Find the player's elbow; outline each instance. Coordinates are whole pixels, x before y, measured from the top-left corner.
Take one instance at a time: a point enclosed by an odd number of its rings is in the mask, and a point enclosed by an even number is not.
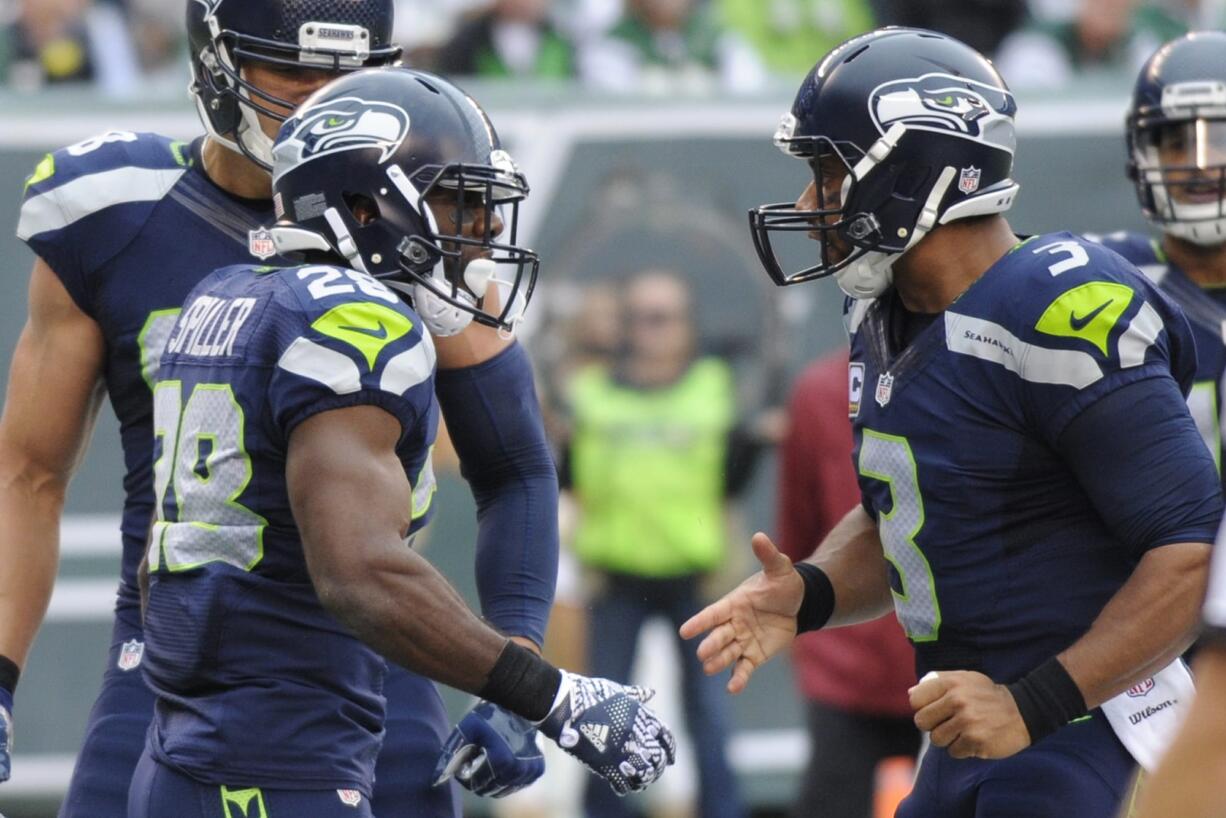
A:
[[[1180,542],[1155,548],[1146,553],[1137,569],[1155,578],[1162,587],[1164,597],[1177,603],[1189,635],[1196,626],[1207,586],[1212,548],[1208,543]]]
[[[379,604],[378,584],[374,576],[360,565],[352,565],[344,567],[335,566],[324,570],[312,571],[312,578],[316,592],[321,604],[335,618],[356,631],[360,631],[362,622],[376,621],[379,617],[377,608]]]
[[[62,507],[71,474],[71,470],[49,462],[37,452],[12,440],[0,430],[0,493],[28,508],[50,507],[57,512]]]
[[[351,543],[345,550],[336,549],[331,552],[338,558],[308,560],[312,581],[321,604],[337,619],[360,635],[375,624],[388,621],[397,605],[396,581],[404,574],[403,567],[398,571],[388,565],[384,549],[379,547],[364,548]]]

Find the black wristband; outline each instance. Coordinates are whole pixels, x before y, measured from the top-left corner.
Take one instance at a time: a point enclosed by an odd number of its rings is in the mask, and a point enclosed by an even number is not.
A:
[[[20,670],[16,663],[6,656],[0,655],[0,687],[7,691],[11,696],[15,691],[20,674]]]
[[[1029,733],[1032,745],[1051,733],[1087,712],[1085,700],[1077,685],[1057,658],[1053,657],[1008,687]]]
[[[534,722],[539,722],[549,714],[561,683],[561,672],[531,651],[508,639],[478,696]]]
[[[797,617],[798,633],[817,630],[821,628],[828,622],[834,611],[835,597],[833,586],[827,574],[817,566],[810,563],[801,562],[793,565],[804,583],[805,592]]]

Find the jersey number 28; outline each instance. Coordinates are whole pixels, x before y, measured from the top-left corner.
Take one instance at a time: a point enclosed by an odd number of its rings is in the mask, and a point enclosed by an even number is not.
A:
[[[154,390],[154,433],[162,448],[154,464],[155,515],[148,557],[149,570],[184,571],[217,560],[250,571],[263,557],[263,531],[267,523],[263,517],[237,502],[252,477],[252,463],[244,445],[244,414],[229,384],[197,384],[184,405],[181,381],[169,380],[157,383]],[[167,494],[172,492],[173,513],[167,514]]]

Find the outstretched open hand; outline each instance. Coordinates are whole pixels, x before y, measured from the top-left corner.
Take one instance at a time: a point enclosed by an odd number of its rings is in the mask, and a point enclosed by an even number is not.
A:
[[[714,675],[732,666],[733,672],[726,689],[735,695],[744,690],[755,670],[790,644],[797,632],[796,616],[804,596],[804,584],[789,558],[780,552],[766,534],[759,532],[752,539],[751,545],[762,569],[723,597],[705,608],[682,625],[680,635],[687,640],[708,631],[697,649],[697,655],[707,675]]]

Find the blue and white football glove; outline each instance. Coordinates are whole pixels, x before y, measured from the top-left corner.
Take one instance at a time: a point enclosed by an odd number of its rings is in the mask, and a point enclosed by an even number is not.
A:
[[[529,721],[487,701],[481,700],[459,722],[446,741],[435,769],[435,786],[454,776],[461,785],[479,796],[499,798],[520,790],[537,780],[545,771],[545,761],[537,740],[537,727]]]
[[[675,740],[670,731],[645,704],[655,693],[650,689],[634,686],[624,686],[606,679],[590,678],[562,671],[562,683],[552,711],[540,724],[541,732],[607,782],[619,796],[645,789],[662,775],[666,767],[674,763],[676,750]]]
[[[11,774],[11,754],[13,745],[12,694],[6,689],[0,686],[0,782],[7,781]]]

